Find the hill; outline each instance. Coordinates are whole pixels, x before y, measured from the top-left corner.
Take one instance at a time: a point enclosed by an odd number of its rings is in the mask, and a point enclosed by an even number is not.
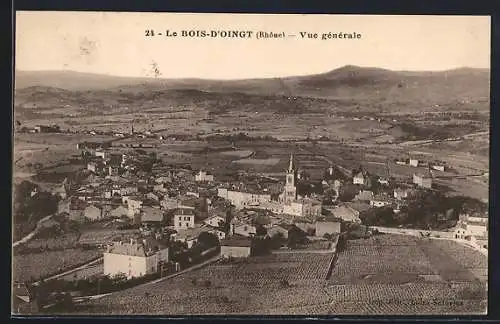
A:
[[[26,72],[22,71],[16,73],[16,101],[29,106],[34,101],[41,102],[52,107],[56,102],[73,101],[68,104],[99,104],[110,101],[118,105],[125,103],[134,104],[135,99],[154,101],[168,98],[168,104],[176,105],[174,98],[181,98],[185,104],[190,96],[194,96],[197,101],[215,97],[215,93],[234,96],[233,104],[238,104],[239,98],[247,102],[252,95],[252,102],[271,97],[283,98],[294,97],[325,99],[353,109],[395,112],[407,109],[412,110],[432,110],[436,107],[447,110],[489,110],[489,70],[464,68],[440,72],[422,72],[392,71],[383,69],[346,66],[321,74],[280,78],[237,80],[167,79],[137,78],[128,78],[63,71]]]

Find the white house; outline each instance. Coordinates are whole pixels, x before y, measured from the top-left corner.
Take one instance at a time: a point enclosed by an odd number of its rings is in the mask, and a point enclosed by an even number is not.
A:
[[[418,167],[419,163],[419,160],[415,159],[410,159],[409,161],[409,165],[413,167]]]
[[[221,241],[221,256],[225,258],[245,258],[251,256],[251,242],[248,238],[244,238],[235,237],[233,238]]]
[[[415,173],[413,176],[413,183],[422,188],[432,189],[432,178],[430,174]]]
[[[183,208],[179,208],[175,211],[174,218],[174,228],[178,231],[184,229],[193,228],[195,225],[195,218],[194,213],[192,209]]]
[[[205,171],[200,170],[195,176],[195,181],[198,182],[212,182],[214,181],[214,177],[213,175],[208,173]]]
[[[216,215],[213,216],[208,218],[204,220],[204,223],[210,226],[215,227],[219,227],[222,222],[223,224],[225,220],[223,217]]]
[[[110,245],[104,255],[104,274],[112,276],[119,274],[125,274],[127,278],[140,277],[149,274],[159,272],[159,268],[160,262],[167,262],[169,256],[168,247],[153,239],[145,239],[141,240],[131,239],[130,242],[115,242],[111,247]]]

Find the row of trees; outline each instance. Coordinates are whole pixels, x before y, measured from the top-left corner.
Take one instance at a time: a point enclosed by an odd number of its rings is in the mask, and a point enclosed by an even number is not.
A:
[[[407,206],[402,207],[400,213],[395,213],[391,207],[387,207],[371,209],[361,214],[362,223],[371,226],[384,226],[391,227],[402,226],[420,229],[433,229],[437,230],[446,229],[452,227],[456,224],[460,213],[471,213],[478,212],[483,213],[487,211],[487,205],[476,199],[468,197],[459,196],[447,197],[442,192],[430,191],[420,191],[409,202]]]

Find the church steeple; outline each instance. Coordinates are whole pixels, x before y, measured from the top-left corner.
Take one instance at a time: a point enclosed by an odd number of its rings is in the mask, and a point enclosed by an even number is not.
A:
[[[295,201],[297,197],[297,190],[296,186],[297,178],[297,172],[296,167],[294,161],[293,154],[291,154],[290,159],[289,165],[288,169],[286,173],[285,196],[285,202],[289,203],[290,202]]]
[[[290,156],[290,160],[289,165],[288,172],[292,172],[295,171],[295,167],[294,163],[293,152]]]

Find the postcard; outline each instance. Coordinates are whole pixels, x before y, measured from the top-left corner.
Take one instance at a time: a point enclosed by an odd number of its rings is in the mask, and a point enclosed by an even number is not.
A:
[[[254,14],[17,11],[15,15],[15,55],[13,192],[12,315],[41,315],[308,315],[466,315],[487,313],[490,95],[490,16],[474,16]]]

